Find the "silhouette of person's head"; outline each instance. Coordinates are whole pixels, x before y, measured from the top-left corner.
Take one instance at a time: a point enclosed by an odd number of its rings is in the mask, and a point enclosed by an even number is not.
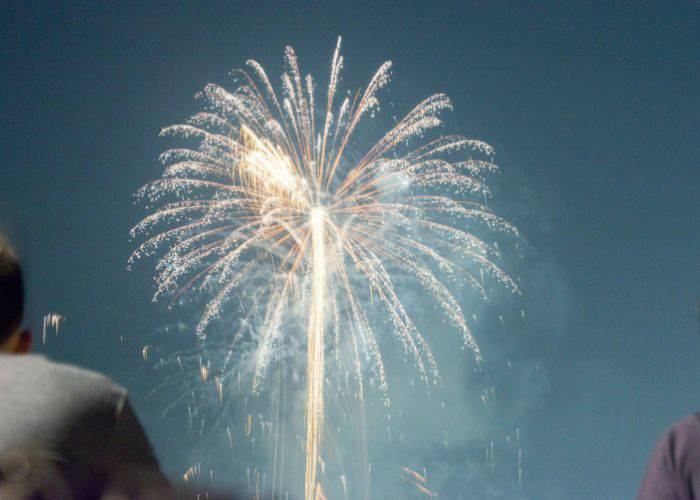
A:
[[[29,331],[21,328],[22,319],[24,310],[24,290],[22,270],[16,253],[6,238],[0,233],[0,351],[12,353],[23,353],[28,351],[31,346],[31,335]]]

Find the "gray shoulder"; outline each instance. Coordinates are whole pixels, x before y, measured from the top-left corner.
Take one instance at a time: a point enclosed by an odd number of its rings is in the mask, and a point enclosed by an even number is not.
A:
[[[15,379],[17,383],[24,387],[31,386],[41,392],[49,392],[56,391],[65,395],[71,393],[88,397],[106,398],[118,403],[126,397],[126,390],[121,386],[102,374],[89,370],[80,368],[67,364],[55,362],[39,355],[24,355],[20,356],[10,356],[0,361],[0,380],[9,377]]]

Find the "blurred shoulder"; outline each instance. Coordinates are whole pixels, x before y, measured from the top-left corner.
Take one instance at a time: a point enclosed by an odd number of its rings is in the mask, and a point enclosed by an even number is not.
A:
[[[657,442],[651,456],[637,496],[637,500],[682,499],[688,499],[697,498],[694,492],[700,491],[700,414],[694,414],[685,417],[668,428]]]
[[[678,421],[666,430],[657,444],[657,454],[665,466],[671,469],[678,470],[686,470],[688,467],[697,468],[697,464],[700,459],[700,413],[696,413],[687,416]]]
[[[669,430],[677,435],[700,437],[700,413],[696,413],[687,416],[677,422]]]
[[[0,383],[12,381],[16,385],[25,387],[30,386],[39,391],[52,391],[81,393],[85,395],[105,395],[119,399],[126,397],[126,390],[121,386],[102,374],[68,364],[52,361],[41,355],[33,354],[25,355],[3,355],[0,359]]]

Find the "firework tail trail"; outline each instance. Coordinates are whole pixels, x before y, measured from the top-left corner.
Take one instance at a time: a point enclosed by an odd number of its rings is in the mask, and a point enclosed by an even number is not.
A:
[[[325,210],[321,207],[317,207],[312,210],[310,221],[312,245],[312,302],[310,311],[307,341],[306,410],[306,453],[305,498],[314,500],[317,496],[317,469],[320,459],[320,447],[323,429],[324,365],[324,342],[326,287],[326,269],[327,265],[325,236]]]

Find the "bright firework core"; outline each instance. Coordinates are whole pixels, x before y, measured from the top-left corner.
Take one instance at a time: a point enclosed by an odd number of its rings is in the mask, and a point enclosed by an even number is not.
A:
[[[324,398],[331,365],[337,378],[353,377],[356,388],[351,400],[363,409],[367,378],[389,404],[388,384],[372,318],[382,313],[381,330],[387,323],[426,384],[439,380],[438,365],[426,340],[402,302],[397,279],[411,279],[423,289],[479,360],[481,353],[453,289],[467,285],[486,298],[485,274],[517,292],[517,284],[497,265],[499,249],[476,236],[473,228],[516,233],[515,228],[492,212],[485,202],[490,195],[484,177],[498,169],[490,160],[493,152],[485,142],[444,134],[427,141],[423,137],[443,124],[438,115],[452,108],[446,95],[437,93],[422,101],[370,147],[352,142],[354,133],[379,105],[378,92],[388,84],[391,62],[383,63],[365,89],[339,100],[338,80],[343,63],[339,40],[333,58],[327,90],[317,115],[316,86],[311,74],[303,78],[293,48],[285,51],[286,72],[282,75],[282,93],[279,97],[262,66],[249,60],[250,74],[237,70],[238,86],[233,92],[209,83],[200,95],[207,107],[184,124],[167,127],[162,133],[198,140],[198,147],[169,149],[160,157],[166,165],[164,177],[145,186],[137,193],[158,208],[135,227],[132,234],[150,234],[131,259],[163,251],[157,267],[156,298],[167,293],[177,298],[188,290],[211,294],[196,329],[200,341],[206,341],[210,326],[232,304],[240,305],[224,366],[214,377],[221,398],[225,398],[226,367],[246,336],[253,346],[252,392],[261,393],[275,350],[290,336],[305,340],[305,399],[304,496],[311,500],[325,498],[321,484],[332,480],[323,477]],[[350,497],[368,496],[369,472],[356,473],[363,484]],[[349,148],[365,154],[355,163],[345,154]],[[288,486],[271,480],[270,492],[288,491]],[[366,455],[365,441],[356,447]]]

